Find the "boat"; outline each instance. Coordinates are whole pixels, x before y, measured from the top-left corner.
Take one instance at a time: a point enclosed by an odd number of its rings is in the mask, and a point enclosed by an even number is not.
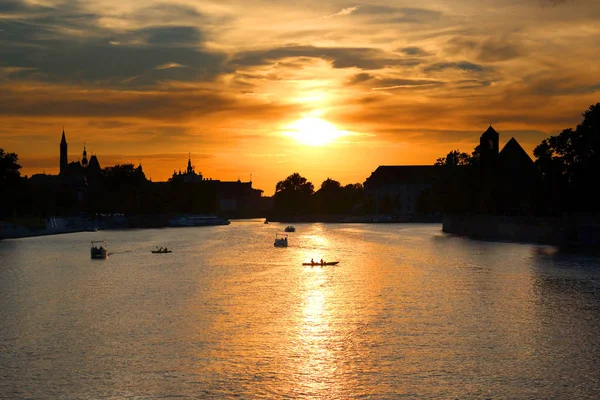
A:
[[[166,247],[164,248],[161,247],[159,250],[157,247],[157,250],[153,250],[150,252],[157,254],[172,253],[172,251],[167,249]]]
[[[275,238],[274,245],[276,247],[288,247],[288,239],[287,234],[279,233],[277,233]]]
[[[168,222],[168,227],[185,227],[204,226],[208,226],[229,225],[230,221],[225,218],[214,216],[204,216],[186,215],[182,215],[171,218]]]
[[[327,262],[324,261],[320,262],[312,262],[302,263],[303,266],[321,266],[332,265],[336,265],[340,262],[339,261]]]
[[[104,259],[108,258],[108,254],[107,243],[106,241],[92,241],[91,244],[91,258],[94,259]]]
[[[295,232],[295,227],[291,225],[290,225],[285,228],[285,232]]]
[[[265,219],[264,224],[268,224],[269,223],[268,220]]]

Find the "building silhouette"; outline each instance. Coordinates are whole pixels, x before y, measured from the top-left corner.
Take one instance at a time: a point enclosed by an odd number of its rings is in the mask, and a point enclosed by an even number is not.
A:
[[[522,212],[531,207],[533,202],[532,191],[538,181],[539,175],[533,161],[514,137],[509,140],[501,151],[499,151],[499,133],[491,126],[481,135],[478,148],[479,154],[479,165],[465,166],[457,166],[450,169],[439,166],[379,166],[367,179],[364,183],[365,194],[373,200],[376,214],[394,215],[401,218],[410,217],[422,211],[422,204],[433,195],[432,190],[442,185],[452,185],[457,181],[471,188],[465,195],[478,198],[474,202],[479,212]],[[446,199],[436,199],[439,203]],[[473,174],[476,169],[479,173]]]
[[[92,155],[88,161],[85,143],[84,146],[81,161],[68,162],[68,145],[63,127],[61,142],[60,143],[60,168],[59,175],[65,177],[69,176],[82,175],[87,177],[100,175],[101,171],[100,164],[96,155]]]
[[[201,172],[197,174],[196,169],[191,160],[191,155],[189,153],[187,167],[184,171],[174,171],[169,183],[176,185],[189,184],[196,189],[203,190],[208,193],[216,193],[218,200],[218,209],[223,212],[245,214],[249,214],[262,207],[262,196],[263,190],[252,188],[252,181],[244,182],[238,179],[237,181],[225,181],[209,178],[204,178]]]

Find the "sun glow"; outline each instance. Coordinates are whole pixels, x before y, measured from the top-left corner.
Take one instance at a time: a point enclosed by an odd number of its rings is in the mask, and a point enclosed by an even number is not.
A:
[[[334,125],[320,118],[309,116],[296,121],[286,127],[286,131],[285,134],[303,144],[311,146],[321,146],[330,143],[339,137],[346,135],[346,133],[337,129]]]

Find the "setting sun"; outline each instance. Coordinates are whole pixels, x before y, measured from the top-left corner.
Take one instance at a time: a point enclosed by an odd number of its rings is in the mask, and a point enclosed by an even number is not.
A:
[[[305,117],[287,126],[285,134],[303,144],[311,146],[321,146],[331,142],[337,138],[346,135],[343,131],[338,130],[334,125],[320,118],[314,117]]]

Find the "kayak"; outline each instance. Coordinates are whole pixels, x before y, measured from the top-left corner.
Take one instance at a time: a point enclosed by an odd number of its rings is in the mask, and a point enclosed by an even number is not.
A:
[[[169,253],[173,252],[171,250],[163,251],[158,251],[160,250],[154,251],[154,250],[150,252],[155,253]]]
[[[322,262],[317,262],[309,263],[311,262],[306,263],[302,263],[303,266],[309,266],[332,265],[336,265],[340,262],[338,261],[334,261],[336,262],[326,262],[320,263]]]

